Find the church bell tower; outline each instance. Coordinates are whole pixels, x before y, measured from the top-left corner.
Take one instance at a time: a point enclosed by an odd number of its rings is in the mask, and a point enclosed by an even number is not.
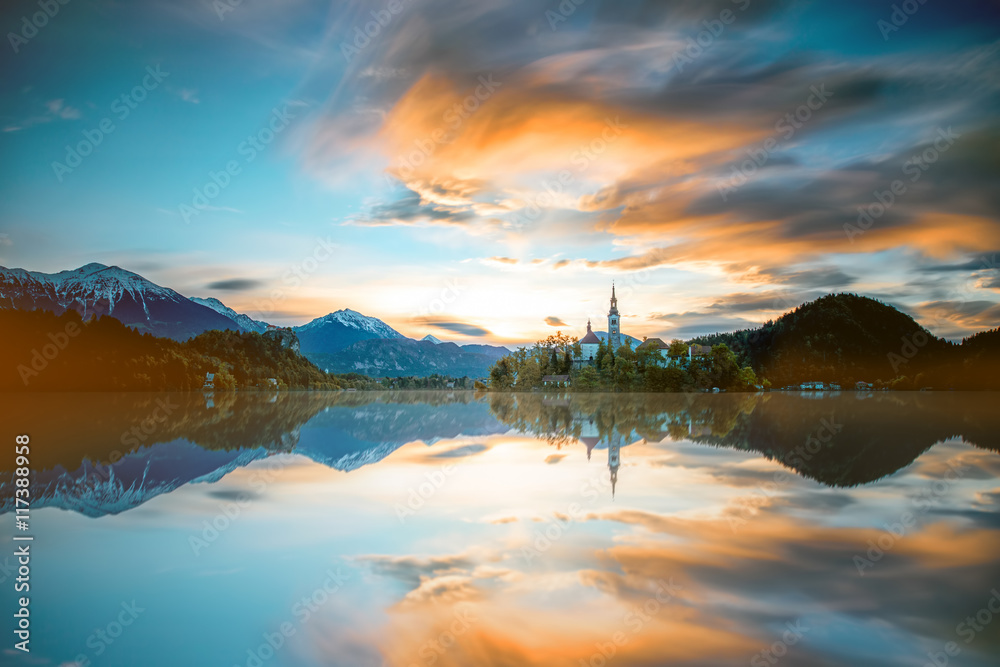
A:
[[[611,304],[608,316],[608,345],[610,349],[616,351],[621,345],[620,318],[619,312],[617,306],[617,299],[615,293],[615,288],[613,283],[611,300]]]

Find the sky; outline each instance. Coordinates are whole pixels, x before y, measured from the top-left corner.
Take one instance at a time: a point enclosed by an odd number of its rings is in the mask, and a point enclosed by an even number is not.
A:
[[[54,273],[93,262],[121,266],[188,296],[215,296],[236,310],[276,324],[300,324],[344,307],[380,318],[406,335],[464,342],[522,343],[560,331],[582,337],[589,317],[603,331],[614,282],[625,334],[672,339],[754,326],[826,293],[858,292],[897,306],[938,335],[953,339],[1000,324],[1000,6],[995,2],[784,2],[776,0],[643,1],[549,0],[206,1],[34,0],[4,4],[0,122],[0,265]]]

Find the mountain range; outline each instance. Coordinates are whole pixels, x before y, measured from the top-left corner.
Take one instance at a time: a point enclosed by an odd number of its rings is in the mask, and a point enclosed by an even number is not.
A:
[[[182,341],[209,330],[226,330],[263,333],[273,326],[235,311],[214,297],[186,297],[171,289],[156,284],[140,275],[115,266],[92,263],[74,270],[49,274],[21,269],[0,268],[0,308],[24,310],[47,310],[59,314],[72,309],[86,319],[108,315],[141,332]],[[422,342],[408,338],[380,320],[349,309],[341,309],[291,329],[299,338],[301,353],[311,361],[333,372],[358,372],[376,375],[423,376],[437,374],[458,377],[483,377],[496,359],[509,352],[508,348],[486,345],[457,345],[429,336]]]
[[[174,290],[157,285],[139,275],[114,266],[92,263],[71,271],[63,271],[52,274],[0,267],[0,307],[27,310],[48,310],[60,314],[67,310],[76,310],[86,319],[108,315],[139,331],[177,340],[184,340],[207,330],[241,329],[240,325],[226,315],[183,296]]]

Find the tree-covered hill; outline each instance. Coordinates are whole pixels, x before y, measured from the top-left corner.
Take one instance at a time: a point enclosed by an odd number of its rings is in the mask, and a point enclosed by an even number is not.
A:
[[[297,389],[337,389],[338,382],[287,346],[281,337],[265,334],[215,330],[206,332],[183,343],[138,332],[108,316],[83,321],[78,313],[70,309],[58,316],[48,311],[0,310],[0,330],[4,339],[0,352],[0,391],[81,391],[190,390],[202,387],[207,373],[214,373],[214,386],[218,389],[280,388]]]
[[[859,380],[874,383],[879,381],[903,390],[927,387],[984,389],[998,387],[1000,336],[996,331],[978,334],[958,345],[936,337],[905,313],[877,300],[852,294],[835,294],[817,299],[757,328],[697,338],[695,342],[728,345],[742,362],[750,364],[759,376],[769,379],[775,387],[809,381],[835,382],[848,386]]]

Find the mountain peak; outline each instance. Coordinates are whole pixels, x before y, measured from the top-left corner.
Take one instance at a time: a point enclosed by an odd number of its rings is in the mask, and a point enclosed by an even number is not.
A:
[[[19,269],[7,270],[0,269],[0,298],[16,308],[32,310],[41,309],[61,313],[68,309],[76,310],[84,317],[110,315],[128,326],[157,335],[163,335],[182,340],[209,329],[239,328],[229,318],[190,300],[173,290],[156,284],[140,275],[117,266],[109,266],[96,262],[91,262],[76,269],[47,273]]]
[[[327,314],[301,326],[295,329],[300,330],[307,330],[329,324],[339,324],[347,327],[361,330],[371,333],[380,338],[397,338],[403,336],[377,318],[371,317],[350,309],[345,308]]]
[[[429,334],[424,337],[420,340],[430,342],[436,344],[441,344],[444,342],[433,335]]]
[[[72,271],[72,273],[79,274],[88,274],[109,268],[113,268],[96,262],[91,262]],[[120,267],[112,267],[116,269]]]

